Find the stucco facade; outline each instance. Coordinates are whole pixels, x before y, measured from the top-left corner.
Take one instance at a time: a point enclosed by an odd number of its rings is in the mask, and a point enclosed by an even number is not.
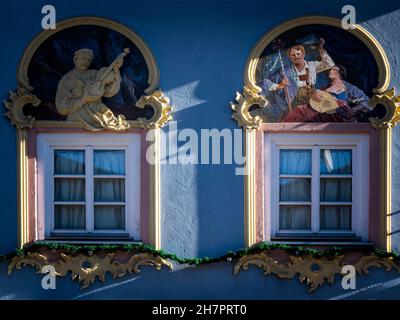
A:
[[[201,129],[238,129],[237,123],[231,119],[232,111],[229,105],[235,98],[234,93],[243,89],[243,73],[249,53],[259,39],[272,28],[286,21],[303,16],[314,15],[342,18],[341,10],[347,1],[245,1],[112,1],[55,1],[51,3],[57,9],[57,21],[80,16],[97,16],[113,20],[133,30],[143,39],[154,55],[160,72],[160,87],[174,108],[172,115],[179,129],[190,128],[200,133]],[[41,278],[32,268],[24,268],[7,276],[7,260],[0,263],[0,299],[252,299],[327,299],[349,294],[348,298],[382,298],[397,299],[400,291],[397,272],[374,269],[370,274],[357,277],[357,291],[343,291],[338,275],[333,286],[326,284],[310,295],[307,291],[307,287],[296,279],[282,280],[273,275],[264,277],[261,270],[255,267],[234,276],[232,263],[219,263],[197,267],[181,267],[177,264],[172,271],[157,271],[144,268],[141,273],[114,280],[109,275],[105,284],[96,283],[84,291],[79,291],[79,285],[68,278],[57,279],[57,290],[43,290],[40,284]],[[236,164],[202,165],[160,164],[161,248],[184,258],[221,256],[230,250],[235,251],[245,246],[244,223],[244,176],[235,175]],[[8,99],[8,91],[15,87],[17,67],[25,48],[41,30],[41,9],[48,1],[5,1],[0,3],[2,48],[0,52],[1,67],[0,80],[0,92],[3,100]],[[3,169],[0,184],[0,254],[6,254],[16,249],[18,240],[16,130],[6,117],[0,117],[0,147],[3,151],[0,162]],[[357,23],[371,33],[384,49],[390,64],[391,77],[389,88],[394,87],[399,95],[400,81],[398,75],[400,44],[398,37],[400,29],[400,5],[395,1],[381,1],[378,7],[375,1],[353,1],[357,14]],[[392,130],[392,249],[398,252],[400,248],[399,228],[400,224],[400,127]],[[167,133],[170,123],[160,129]],[[375,289],[361,290],[372,285]]]

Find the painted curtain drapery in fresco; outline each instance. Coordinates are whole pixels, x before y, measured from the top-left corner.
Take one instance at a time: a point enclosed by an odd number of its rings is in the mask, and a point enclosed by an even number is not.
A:
[[[370,117],[382,117],[382,110],[378,108],[372,109],[368,103],[369,99],[378,83],[378,67],[372,54],[366,45],[359,39],[348,31],[332,26],[315,24],[297,27],[283,33],[267,45],[260,57],[257,67],[256,82],[269,102],[268,107],[251,110],[251,114],[260,116],[264,122],[272,123],[277,122],[367,122]]]
[[[97,70],[109,65],[126,47],[131,52],[124,58],[124,62],[120,69],[121,78],[120,89],[117,94],[109,98],[102,98],[102,102],[115,114],[122,114],[129,120],[134,120],[140,117],[150,118],[153,114],[152,107],[141,109],[135,106],[136,101],[144,94],[144,90],[148,87],[147,81],[149,72],[145,59],[140,51],[132,41],[117,31],[105,27],[93,25],[83,25],[67,28],[57,32],[42,43],[31,59],[28,70],[28,77],[36,95],[42,102],[39,107],[25,106],[24,114],[33,116],[38,120],[65,120],[67,117],[58,113],[55,104],[55,97],[58,83],[63,76],[74,68],[73,56],[76,51],[82,48],[86,48],[93,51],[94,58],[89,68]]]

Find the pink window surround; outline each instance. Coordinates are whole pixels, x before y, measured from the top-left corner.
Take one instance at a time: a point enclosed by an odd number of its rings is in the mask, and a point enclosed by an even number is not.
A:
[[[380,144],[379,131],[367,123],[363,124],[342,123],[262,123],[256,133],[256,228],[256,242],[264,241],[264,176],[264,135],[270,133],[275,133],[332,134],[358,134],[363,133],[369,135],[369,161],[370,165],[369,172],[369,211],[368,215],[369,219],[369,227],[368,234],[369,240],[376,246],[379,242],[380,218]]]
[[[44,231],[40,232],[38,231],[39,229],[44,230],[44,226],[39,226],[40,223],[44,223],[45,220],[37,217],[44,217],[44,214],[38,212],[37,197],[39,190],[38,191],[37,174],[37,135],[40,133],[67,133],[65,134],[77,133],[88,134],[88,131],[81,129],[59,128],[34,128],[29,131],[28,140],[28,149],[29,199],[29,243],[38,240],[44,240]],[[149,201],[149,165],[146,159],[146,151],[151,142],[146,141],[146,131],[141,129],[130,129],[123,132],[124,133],[140,133],[141,148],[140,179],[141,183],[140,188],[140,227],[141,241],[145,243],[149,243],[149,223],[148,219]],[[112,134],[118,135],[118,133],[112,132],[107,132],[107,134],[114,135]],[[97,133],[91,133],[94,135]]]

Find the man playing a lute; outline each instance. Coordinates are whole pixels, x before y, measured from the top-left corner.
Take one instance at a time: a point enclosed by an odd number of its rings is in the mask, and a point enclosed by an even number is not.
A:
[[[130,51],[126,48],[109,67],[102,68],[99,70],[89,69],[91,63],[93,59],[93,51],[89,49],[80,49],[75,52],[73,60],[75,68],[63,76],[59,82],[56,94],[56,107],[58,112],[62,115],[67,116],[67,120],[72,121],[80,121],[88,130],[99,130],[104,128],[112,130],[123,130],[129,128],[129,124],[123,115],[115,116],[111,110],[102,102],[101,97],[111,98],[118,93],[120,89],[121,76],[119,70],[123,62],[123,57]]]

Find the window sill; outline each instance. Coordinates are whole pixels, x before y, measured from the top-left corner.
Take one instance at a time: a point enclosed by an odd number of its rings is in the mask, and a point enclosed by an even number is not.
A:
[[[339,246],[343,247],[347,246],[352,247],[356,246],[359,247],[372,247],[374,243],[367,241],[369,242],[364,242],[360,240],[352,239],[345,240],[341,239],[341,240],[334,239],[326,240],[319,238],[298,239],[288,240],[286,236],[285,238],[274,238],[270,241],[266,242],[267,243],[275,244],[298,245],[313,246],[311,245],[326,246]]]
[[[109,238],[97,238],[89,237],[85,238],[79,237],[74,238],[70,237],[69,238],[63,237],[49,237],[44,240],[41,240],[35,241],[35,244],[54,243],[77,244],[133,244],[140,244],[143,242],[135,240],[132,238],[119,238],[115,237]]]

